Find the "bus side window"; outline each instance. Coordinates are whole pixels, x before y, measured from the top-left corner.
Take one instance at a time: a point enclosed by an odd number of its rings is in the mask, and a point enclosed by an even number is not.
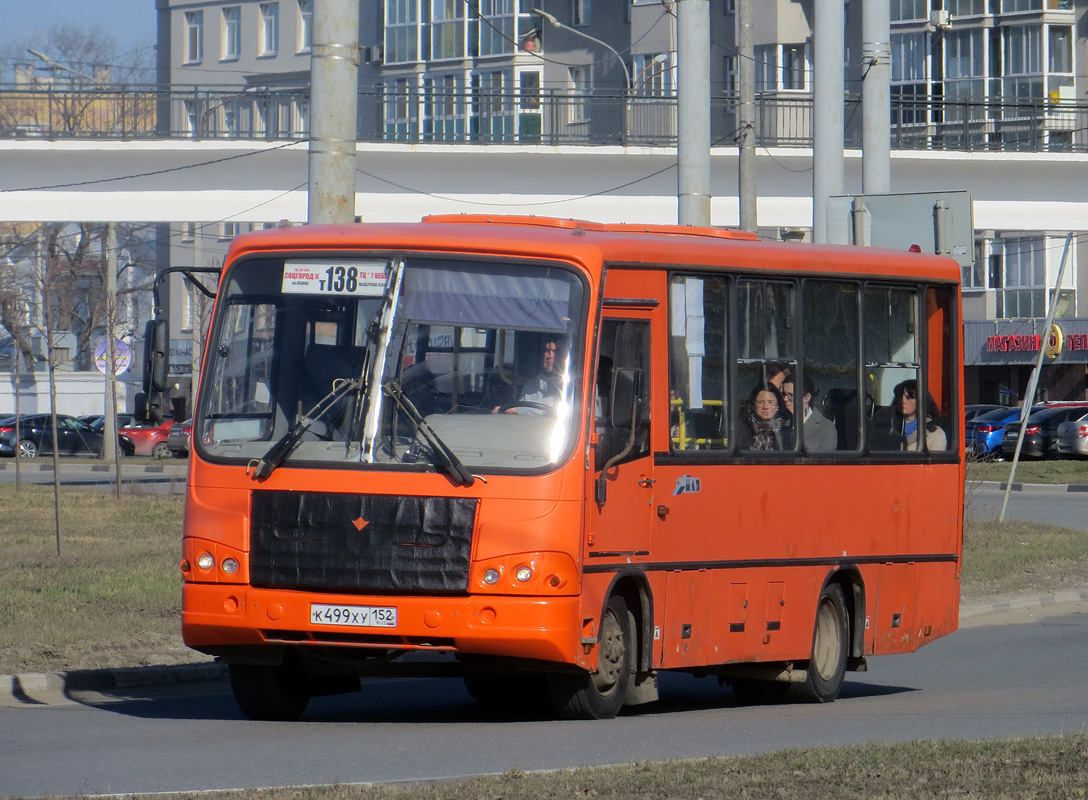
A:
[[[919,337],[919,311],[918,292],[912,288],[898,288],[870,285],[865,288],[863,346],[866,393],[873,407],[868,427],[868,450],[876,451],[920,450],[916,427],[924,423],[924,387],[918,383],[921,373]]]
[[[641,372],[641,409],[636,427],[634,445],[623,461],[631,461],[648,455],[650,451],[649,420],[650,374],[649,356],[650,350],[650,326],[648,322],[632,320],[606,319],[601,322],[599,368],[608,371],[607,380],[603,382],[599,373],[598,392],[606,383],[608,395],[600,395],[601,414],[597,418],[599,425],[595,461],[597,471],[601,470],[609,459],[625,451],[630,435],[630,420],[610,419],[614,378],[618,369],[636,370]]]
[[[945,435],[944,449],[955,449],[956,426],[951,423],[959,416],[953,411],[954,403],[953,395],[954,387],[952,372],[954,342],[953,293],[949,287],[929,287],[926,292],[925,312],[926,318],[926,387],[927,391],[925,413],[934,425],[940,427]],[[931,435],[926,437],[931,449],[939,449],[935,446],[940,443],[940,437]]]
[[[737,387],[736,439],[738,447],[745,449],[790,450],[796,449],[796,432],[793,415],[789,411],[781,394],[785,380],[797,372],[796,346],[794,324],[796,313],[795,284],[785,281],[739,280],[737,284],[736,335]]]
[[[860,322],[859,318],[858,287],[855,283],[806,279],[802,290],[803,320],[802,338],[804,353],[802,381],[791,384],[795,395],[793,402],[796,414],[802,417],[800,424],[804,448],[808,453],[835,450],[857,450],[860,440],[862,404],[859,400],[860,373],[859,350]]]
[[[670,354],[669,377],[670,415],[670,449],[674,452],[700,450],[721,450],[730,446],[727,407],[726,335],[727,281],[722,277],[674,276],[670,285]]]

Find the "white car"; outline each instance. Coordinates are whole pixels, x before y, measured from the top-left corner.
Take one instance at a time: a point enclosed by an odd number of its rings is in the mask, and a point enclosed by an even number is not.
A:
[[[1082,457],[1088,457],[1088,413],[1076,419],[1059,424],[1057,435],[1057,449],[1060,454]]]

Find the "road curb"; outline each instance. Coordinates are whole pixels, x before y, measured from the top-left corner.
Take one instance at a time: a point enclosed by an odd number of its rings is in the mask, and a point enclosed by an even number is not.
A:
[[[1014,492],[1037,493],[1060,492],[1070,493],[1088,492],[1088,485],[1084,484],[1035,484],[1013,483],[1010,490]],[[969,485],[977,486],[981,488],[1003,490],[1008,486],[1008,482],[988,481],[968,481]]]
[[[217,663],[196,663],[181,665],[42,673],[23,673],[12,675],[0,675],[0,706],[23,705],[48,705],[66,702],[70,693],[80,691],[108,691],[114,689],[163,686],[224,680],[228,677],[226,665]],[[961,604],[960,621],[974,620],[984,616],[1017,610],[1036,609],[1088,601],[1088,590],[1068,590],[1048,594],[1012,598],[986,603]]]
[[[39,673],[22,673],[10,675],[0,675],[0,705],[51,705],[66,700],[70,692],[85,691],[106,691],[125,688],[163,686],[217,681],[227,678],[227,665],[215,663],[194,663],[181,665]]]

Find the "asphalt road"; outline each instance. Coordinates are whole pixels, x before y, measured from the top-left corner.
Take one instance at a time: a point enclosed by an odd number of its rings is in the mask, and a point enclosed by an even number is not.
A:
[[[1088,530],[1088,493],[1081,491],[1065,491],[1065,487],[1050,487],[1040,485],[1025,487],[1023,491],[1010,491],[1004,519],[1041,522],[1079,530]],[[998,519],[1005,496],[1004,490],[975,484],[967,486],[965,505],[965,512],[971,519]]]
[[[662,700],[607,722],[566,722],[537,717],[516,707],[502,712],[474,703],[457,680],[415,679],[373,681],[359,694],[314,700],[303,719],[289,724],[244,721],[222,683],[80,695],[59,704],[0,708],[0,795],[28,797],[207,790],[291,785],[443,779],[520,769],[528,771],[653,760],[746,754],[803,746],[941,738],[973,740],[1084,731],[1088,725],[1088,687],[1081,670],[1069,667],[1088,660],[1088,604],[1034,612],[1031,624],[987,624],[978,622],[911,655],[871,659],[869,673],[850,673],[841,698],[832,704],[737,707],[730,690],[719,688],[714,679],[667,674],[662,680]]]

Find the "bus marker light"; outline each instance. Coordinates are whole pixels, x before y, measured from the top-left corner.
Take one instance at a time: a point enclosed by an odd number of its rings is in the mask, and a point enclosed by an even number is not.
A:
[[[191,564],[187,559],[183,559],[180,563],[180,570],[184,573],[189,573],[191,569]]]
[[[500,580],[500,573],[495,568],[490,568],[485,571],[483,578],[483,582],[488,585],[494,585]]]
[[[197,566],[202,570],[209,570],[213,568],[215,563],[214,557],[209,552],[204,552],[197,558]]]

